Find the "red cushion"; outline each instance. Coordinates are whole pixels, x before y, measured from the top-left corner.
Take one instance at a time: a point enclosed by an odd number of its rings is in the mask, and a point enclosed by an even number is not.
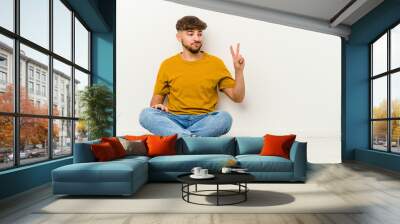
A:
[[[101,142],[106,142],[110,143],[110,144],[114,150],[116,155],[118,158],[125,157],[126,155],[126,151],[123,147],[123,146],[120,142],[118,138],[114,137],[103,137],[101,140]]]
[[[177,134],[173,134],[175,135],[167,136],[158,136],[156,135],[148,136],[146,141],[148,148],[148,156],[155,157],[153,156],[170,155],[175,155],[176,153],[176,146]]]
[[[117,158],[117,157],[113,148],[111,144],[107,142],[103,142],[98,144],[93,144],[91,145],[91,149],[97,161],[107,161],[112,160]]]
[[[266,134],[264,137],[264,142],[263,147],[261,150],[260,155],[265,156],[280,156],[289,159],[290,157],[290,149],[294,141],[295,141],[296,135],[291,134],[291,135],[278,136]]]

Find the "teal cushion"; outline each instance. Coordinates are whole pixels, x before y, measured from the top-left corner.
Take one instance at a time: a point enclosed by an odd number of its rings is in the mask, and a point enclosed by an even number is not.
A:
[[[233,137],[229,137],[225,136],[226,137],[183,137],[179,140],[177,148],[177,154],[195,155],[202,154],[219,154],[234,155],[235,151],[235,142]]]
[[[146,162],[151,158],[146,156],[144,156],[131,155],[115,160],[112,161],[126,161],[128,162],[138,160],[145,162]]]
[[[167,172],[171,171],[176,172],[190,172],[193,167],[202,167],[208,169],[213,172],[219,171],[225,164],[226,166],[227,161],[231,159],[236,159],[230,155],[217,155],[213,154],[211,155],[181,155],[165,156],[161,156],[155,157],[149,160],[149,170],[152,172],[158,171]]]
[[[132,181],[132,177],[134,173],[142,173],[147,176],[147,163],[143,161],[139,160],[131,159],[130,161],[126,160],[119,160],[103,162],[77,163],[64,166],[56,169],[52,171],[53,181],[66,182],[128,182]]]
[[[275,156],[271,156],[249,155],[239,155],[235,157],[238,160],[240,167],[249,169],[248,170],[248,171],[253,172],[292,172],[293,170],[293,165],[292,161],[282,157]]]
[[[263,137],[236,137],[236,143],[237,141],[236,148],[236,155],[253,154],[258,154],[260,153],[263,146]]]

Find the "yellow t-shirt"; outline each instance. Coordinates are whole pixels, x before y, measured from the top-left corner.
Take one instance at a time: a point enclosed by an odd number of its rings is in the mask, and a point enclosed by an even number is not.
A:
[[[163,61],[159,69],[153,95],[167,95],[168,99],[167,106],[170,112],[176,114],[201,114],[214,111],[218,100],[218,94],[217,89],[230,88],[235,86],[235,81],[221,59],[202,51],[204,56],[200,59],[195,61],[187,61],[182,58],[180,53],[177,54]]]

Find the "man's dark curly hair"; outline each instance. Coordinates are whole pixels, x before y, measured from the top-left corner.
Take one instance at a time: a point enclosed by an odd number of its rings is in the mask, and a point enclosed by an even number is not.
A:
[[[204,30],[207,28],[207,24],[195,16],[185,16],[183,17],[177,21],[176,26],[177,31],[196,30]]]

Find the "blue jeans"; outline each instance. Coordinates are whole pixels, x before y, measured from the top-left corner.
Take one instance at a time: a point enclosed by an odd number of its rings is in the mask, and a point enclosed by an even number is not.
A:
[[[226,134],[230,130],[232,123],[232,118],[230,114],[224,111],[218,111],[197,115],[182,115],[169,113],[161,110],[149,107],[142,110],[139,117],[139,121],[142,126],[153,134],[162,136],[171,135],[177,133],[178,137],[189,136],[217,137]]]

